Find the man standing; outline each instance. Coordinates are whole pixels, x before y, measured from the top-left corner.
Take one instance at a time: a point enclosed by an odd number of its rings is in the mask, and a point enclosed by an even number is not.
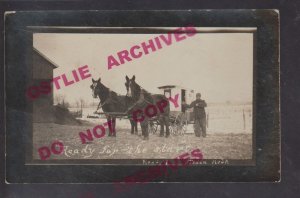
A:
[[[200,137],[202,131],[202,136],[205,137],[206,137],[206,116],[205,109],[203,108],[207,107],[206,101],[201,99],[201,95],[202,94],[198,93],[196,95],[196,100],[191,103],[190,105],[186,104],[185,103],[185,107],[189,108],[193,108],[194,118],[194,123],[195,121],[194,127],[195,135],[198,137]]]

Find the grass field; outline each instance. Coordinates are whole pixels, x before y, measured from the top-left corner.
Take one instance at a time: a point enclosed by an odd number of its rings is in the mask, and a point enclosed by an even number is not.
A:
[[[151,158],[155,159],[164,158],[174,158],[186,151],[190,151],[199,148],[202,152],[205,159],[251,159],[252,155],[252,134],[233,131],[232,133],[208,133],[206,138],[202,138],[196,137],[192,134],[187,134],[183,136],[171,136],[168,138],[162,138],[152,134],[150,135],[150,139],[147,141],[142,140],[140,136],[135,135],[131,135],[128,128],[117,128],[117,137],[104,137],[99,139],[95,139],[88,144],[82,144],[79,137],[79,132],[94,128],[95,124],[85,124],[80,126],[62,125],[51,123],[34,123],[33,128],[33,159],[40,159],[37,150],[43,146],[50,146],[53,141],[58,140],[62,141],[64,145],[64,152],[59,155],[52,155],[50,159],[138,159]]]

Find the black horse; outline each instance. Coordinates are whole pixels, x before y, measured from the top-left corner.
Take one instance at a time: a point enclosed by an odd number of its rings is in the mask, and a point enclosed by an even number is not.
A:
[[[126,77],[126,81],[125,85],[127,90],[127,96],[132,98],[134,102],[134,104],[128,109],[131,113],[137,110],[141,110],[145,109],[148,105],[156,105],[158,101],[159,102],[163,101],[163,100],[167,102],[167,106],[164,109],[163,113],[162,113],[158,111],[156,116],[159,121],[161,127],[160,128],[160,137],[164,137],[164,126],[166,126],[166,137],[169,137],[170,134],[169,129],[169,123],[170,105],[168,100],[164,95],[160,94],[151,94],[145,90],[141,88],[141,86],[136,83],[135,80],[135,76],[133,76],[130,80],[127,75]],[[149,119],[149,117],[143,112],[140,116],[144,117],[144,120],[140,122],[144,139],[149,139],[148,125]]]
[[[92,79],[92,83],[94,83],[89,87],[92,89],[93,93],[93,97],[95,98],[99,97],[101,106],[103,111],[103,112],[108,113],[106,117],[107,117],[107,119],[109,130],[109,136],[116,136],[115,126],[116,124],[116,115],[113,115],[113,113],[122,112],[127,112],[129,106],[130,106],[134,103],[133,99],[127,96],[118,95],[118,94],[113,91],[112,91],[101,83],[101,79],[96,80]],[[131,119],[129,119],[131,124],[131,134],[136,133],[138,133],[137,125],[138,124]]]

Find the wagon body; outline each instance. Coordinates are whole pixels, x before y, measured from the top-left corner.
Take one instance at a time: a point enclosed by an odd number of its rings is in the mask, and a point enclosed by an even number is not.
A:
[[[193,123],[193,113],[191,109],[186,109],[182,102],[184,102],[189,104],[194,100],[195,96],[194,90],[190,89],[187,89],[179,86],[173,85],[167,85],[165,86],[158,87],[159,91],[160,89],[160,94],[162,94],[168,98],[173,97],[171,98],[175,98],[178,94],[178,105],[176,108],[174,105],[170,105],[170,130],[173,135],[182,135],[186,133],[187,129],[187,125]],[[151,133],[156,133],[157,129],[157,127],[159,124],[158,120],[154,118],[150,121],[149,125],[149,129]]]
[[[159,89],[161,94],[163,94],[168,98],[170,97],[175,98],[175,97],[178,93],[178,107],[173,106],[175,105],[170,105],[170,117],[179,117],[183,119],[189,123],[192,123],[194,115],[193,114],[192,109],[186,109],[182,102],[189,104],[195,99],[195,91],[192,89],[182,88],[184,87],[173,85],[165,85],[167,86],[162,86],[157,88]]]

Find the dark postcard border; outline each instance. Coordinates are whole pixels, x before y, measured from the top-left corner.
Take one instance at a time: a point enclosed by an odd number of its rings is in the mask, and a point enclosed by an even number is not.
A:
[[[6,146],[7,151],[6,162],[6,177],[8,182],[25,183],[53,183],[57,182],[64,183],[90,183],[113,182],[141,169],[137,166],[82,166],[78,165],[68,166],[46,166],[25,166],[25,144],[28,140],[26,134],[29,130],[30,116],[26,111],[27,107],[24,95],[27,86],[23,83],[28,81],[26,63],[26,55],[23,48],[31,42],[23,38],[26,34],[31,34],[26,30],[26,26],[93,26],[116,27],[167,27],[186,26],[192,24],[197,27],[257,27],[257,67],[254,84],[256,98],[254,108],[256,112],[256,143],[256,151],[257,166],[247,167],[191,167],[168,177],[161,178],[156,181],[187,181],[191,182],[204,181],[278,181],[280,176],[279,135],[279,66],[278,59],[279,53],[278,12],[269,10],[246,11],[240,10],[215,10],[213,11],[141,11],[137,12],[123,11],[119,12],[109,11],[52,12],[48,13],[42,12],[21,12],[6,15],[6,52],[6,92],[7,96],[6,105],[6,127],[7,131]]]

